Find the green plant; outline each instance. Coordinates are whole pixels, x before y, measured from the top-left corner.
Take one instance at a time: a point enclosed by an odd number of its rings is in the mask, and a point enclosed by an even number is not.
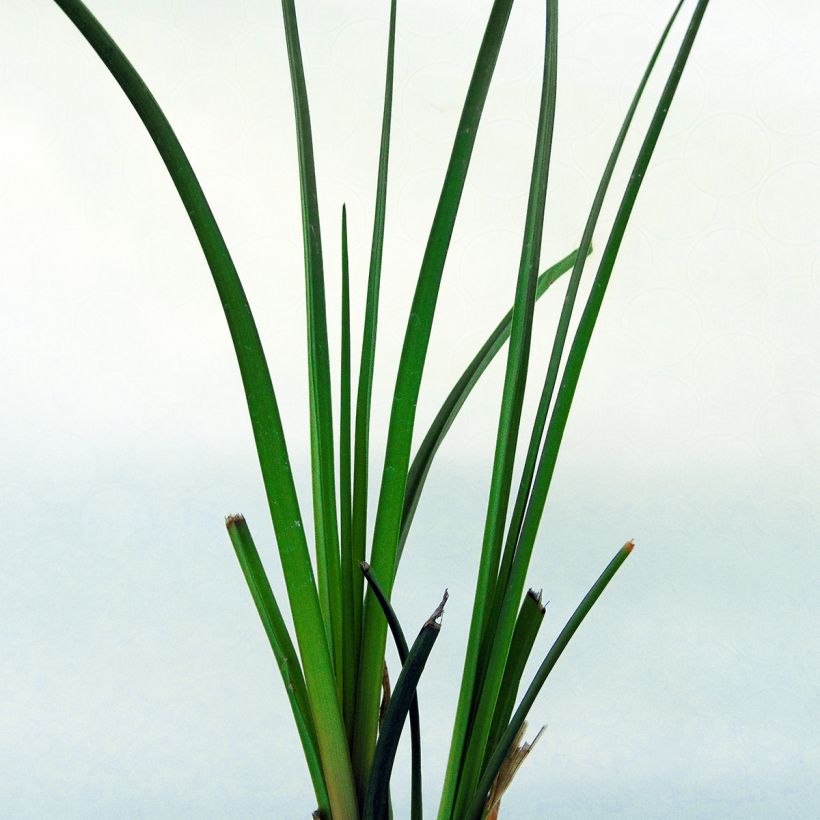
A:
[[[413,749],[412,817],[421,817],[420,731],[416,687],[438,633],[441,602],[410,648],[389,603],[398,565],[433,457],[473,386],[508,339],[509,343],[474,606],[439,820],[478,818],[492,811],[526,747],[516,751],[528,710],[566,644],[632,549],[631,541],[616,554],[552,646],[533,681],[515,708],[524,668],[544,614],[539,597],[524,593],[525,577],[583,362],[634,203],[709,0],[697,1],[612,224],[591,289],[561,371],[563,355],[581,277],[613,171],[651,71],[683,2],[678,3],[651,57],[607,162],[577,250],[539,276],[557,88],[558,1],[548,0],[540,111],[514,304],[454,386],[411,462],[416,405],[444,266],[479,124],[513,0],[494,0],[467,94],[418,279],[398,368],[369,563],[365,562],[370,416],[390,143],[397,4],[391,1],[383,120],[364,328],[354,413],[352,401],[350,308],[346,213],[342,212],[342,331],[337,473],[321,235],[310,120],[294,1],[282,0],[297,133],[305,259],[315,571],[304,529],[276,398],[256,326],[233,262],[199,183],[166,117],[127,58],[80,0],[55,0],[99,55],[136,109],[167,167],[200,242],[222,302],[240,368],[295,628],[295,646],[272,593],[247,524],[240,515],[227,518],[227,529],[284,680],[322,817],[381,818],[389,814],[389,782],[398,739],[409,714]],[[562,274],[571,271],[517,491],[512,497],[513,475],[528,371],[535,302]],[[388,623],[398,647],[403,667],[379,721]]]

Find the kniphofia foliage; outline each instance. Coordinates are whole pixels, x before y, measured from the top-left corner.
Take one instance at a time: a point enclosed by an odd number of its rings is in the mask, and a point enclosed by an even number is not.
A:
[[[533,701],[573,634],[631,551],[631,541],[617,553],[560,633],[521,699],[519,693],[524,666],[534,647],[544,611],[538,595],[524,593],[525,578],[579,376],[627,224],[709,0],[696,2],[621,199],[566,357],[565,347],[581,279],[610,181],[649,77],[683,3],[677,5],[652,54],[615,141],[576,250],[539,275],[542,226],[550,218],[549,167],[559,81],[558,0],[546,0],[542,91],[528,202],[517,277],[510,276],[512,306],[452,388],[412,460],[415,415],[442,276],[482,114],[514,0],[494,0],[473,69],[421,265],[398,366],[381,477],[369,474],[370,424],[387,197],[398,8],[396,0],[390,2],[384,101],[364,323],[354,407],[351,374],[350,275],[347,252],[347,213],[342,214],[340,401],[338,427],[334,426],[322,242],[309,104],[294,0],[282,0],[298,150],[305,273],[314,544],[308,545],[276,398],[261,341],[237,271],[200,184],[167,118],[131,63],[81,0],[55,0],[102,60],[137,112],[168,170],[199,241],[221,300],[240,370],[287,591],[296,642],[292,640],[244,517],[227,518],[228,533],[282,675],[322,818],[383,820],[389,811],[389,780],[406,717],[411,715],[413,742],[411,818],[421,818],[421,755],[417,685],[440,628],[438,607],[410,648],[389,602],[398,566],[432,461],[476,382],[509,339],[496,439],[487,446],[494,454],[477,585],[449,759],[439,807],[439,820],[483,817],[499,770],[512,756]],[[568,270],[572,269],[515,495],[512,490],[524,398],[529,372],[535,301]],[[392,698],[382,702],[388,620],[403,662]],[[375,529],[369,545],[366,536],[368,486],[375,480],[379,487]],[[359,564],[369,555],[366,587]]]

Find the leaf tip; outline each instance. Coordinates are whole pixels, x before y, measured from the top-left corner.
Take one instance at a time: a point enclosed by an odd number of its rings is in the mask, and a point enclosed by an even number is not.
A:
[[[631,553],[635,545],[634,539],[630,539],[624,546],[622,549],[627,555]]]
[[[425,624],[425,626],[433,626],[436,628],[440,628],[445,605],[449,597],[449,593],[447,589],[445,589],[443,597],[441,601]]]
[[[225,524],[228,530],[232,529],[245,523],[245,517],[241,514],[234,514],[226,516],[225,520]]]

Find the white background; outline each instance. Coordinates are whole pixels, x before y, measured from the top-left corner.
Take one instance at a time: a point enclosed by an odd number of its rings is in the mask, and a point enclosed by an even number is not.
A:
[[[549,729],[505,800],[506,815],[522,818],[810,818],[819,814],[816,592],[820,437],[820,62],[815,41],[820,15],[812,2],[712,2],[633,216],[585,367],[529,578],[550,602],[539,655],[610,556],[631,536],[638,547],[554,672],[531,716]],[[0,466],[0,815],[7,817],[305,817],[314,805],[282,685],[221,523],[226,513],[246,513],[279,594],[283,589],[235,362],[215,291],[184,212],[141,124],[97,58],[56,7],[45,0],[1,0],[0,5],[0,362],[3,457]],[[294,127],[280,10],[273,1],[97,0],[90,5],[150,84],[189,153],[239,266],[266,347],[309,520],[303,282]],[[534,136],[543,49],[543,3],[519,0],[514,10],[481,127],[445,274],[417,418],[422,434],[442,397],[512,300]],[[373,439],[374,469],[379,466],[396,363],[413,285],[489,3],[403,1],[399,7],[394,118]],[[421,688],[428,812],[436,810],[471,605],[503,370],[500,358],[466,405],[431,473],[393,598],[409,632],[450,588],[444,628]],[[360,328],[373,208],[388,3],[311,1],[297,3],[314,125],[334,353],[338,351],[339,210],[348,202],[355,328]],[[574,247],[614,135],[672,2],[561,3],[559,101],[543,255],[545,266]],[[561,300],[557,290],[543,298],[534,345],[534,384],[540,382]],[[620,191],[652,107],[644,107],[613,188]],[[401,754],[393,783],[397,817],[407,811],[407,755]]]

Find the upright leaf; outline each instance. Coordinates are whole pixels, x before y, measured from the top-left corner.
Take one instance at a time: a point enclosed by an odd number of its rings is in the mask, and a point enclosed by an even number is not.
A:
[[[652,118],[619,207],[589,296],[570,349],[540,458],[499,615],[495,625],[495,637],[487,666],[497,674],[503,668],[527,571],[569,413],[583,363],[622,239],[636,199],[707,5],[709,0],[699,0]],[[471,795],[462,794],[462,798],[470,799]]]
[[[422,792],[421,743],[418,698],[414,695],[409,712],[411,739],[411,801],[410,814],[411,820],[422,820],[423,813]],[[407,662],[410,651],[400,623],[396,614],[367,563],[363,561],[361,565],[362,572],[381,607],[386,619],[395,643],[400,663],[404,666]]]
[[[444,438],[473,388],[509,337],[513,312],[511,308],[495,328],[469,364],[447,396],[418,449],[409,470],[404,503],[397,561],[400,559],[425,482],[434,458]],[[576,250],[540,274],[536,283],[535,299],[539,299],[557,279],[573,267],[576,257]]]
[[[320,224],[310,116],[294,1],[282,0],[282,6],[295,116],[301,196],[306,289],[311,460],[317,565],[320,601],[336,673],[337,689],[340,705],[343,700],[343,661],[341,577],[335,486],[332,405],[323,266]]]
[[[508,527],[504,552],[495,587],[489,623],[498,623],[511,567],[528,502],[548,414],[564,350],[565,342],[584,266],[608,188],[619,156],[647,83],[671,28],[682,6],[682,0],[674,10],[658,42],[642,77],[614,144],[597,189],[583,232],[555,335],[544,384],[542,389],[514,506]],[[485,631],[480,668],[486,665],[495,635],[495,630]]]
[[[490,15],[467,94],[441,193],[423,258],[404,341],[393,399],[374,536],[371,561],[374,571],[383,580],[388,597],[393,583],[416,406],[440,283],[481,115],[513,0],[495,0]],[[354,765],[359,789],[363,792],[363,779],[370,768],[376,735],[380,678],[385,645],[386,621],[374,597],[368,593],[365,605],[354,742]]]
[[[318,751],[315,727],[308,700],[303,674],[294,648],[244,516],[234,515],[226,518],[226,527],[252,597],[275,657],[288,696],[319,807],[320,811],[329,812],[329,803]]]
[[[452,815],[458,817],[463,793],[471,794],[479,774],[504,669],[485,670],[479,666],[480,654],[496,580],[507,513],[519,425],[525,390],[534,305],[534,294],[541,249],[556,103],[558,56],[558,0],[548,0],[546,7],[546,28],[540,108],[513,317],[507,368],[498,426],[492,475],[477,583],[461,687],[440,811],[441,820]],[[474,712],[472,704],[480,704]]]
[[[343,711],[348,734],[348,740],[352,742],[352,731],[355,706],[355,677],[358,654],[356,650],[354,623],[354,597],[358,586],[353,570],[352,553],[351,446],[351,379],[350,356],[350,310],[348,240],[346,206],[342,208],[342,277],[340,378],[339,479],[341,556],[343,659]]]
[[[363,806],[363,820],[382,820],[387,818],[389,787],[393,764],[404,723],[412,704],[416,701],[416,690],[422,673],[440,630],[440,619],[448,596],[446,591],[443,600],[423,626],[407,656],[389,702],[380,731]]]
[[[261,343],[242,285],[221,233],[198,180],[174,132],[151,92],[115,42],[80,0],[55,0],[102,60],[137,112],[164,162],[192,224],[212,274],[229,327],[241,375],[292,612],[331,808],[342,816],[356,817],[357,811],[344,729],[335,691],[335,684],[311,565],[279,411]]]
[[[536,593],[531,588],[522,602],[512,639],[487,745],[488,751],[494,748],[501,734],[508,724],[513,711],[523,673],[545,614],[545,607],[542,602],[541,593]]]
[[[487,764],[484,768],[479,782],[463,814],[458,816],[466,820],[481,820],[489,792],[501,766],[508,754],[538,694],[557,661],[582,622],[604,590],[633,549],[635,543],[630,541],[617,553],[583,599],[559,635],[545,658],[522,699],[520,704],[493,751]]]
[[[385,226],[387,185],[392,109],[397,2],[391,0],[384,101],[376,192],[375,208],[366,300],[364,326],[357,391],[355,427],[352,528],[351,533],[352,545],[349,571],[353,580],[353,614],[355,657],[354,662],[357,668],[361,642],[363,582],[358,570],[359,565],[365,558],[366,546],[369,455],[369,433],[378,318],[378,309]]]

